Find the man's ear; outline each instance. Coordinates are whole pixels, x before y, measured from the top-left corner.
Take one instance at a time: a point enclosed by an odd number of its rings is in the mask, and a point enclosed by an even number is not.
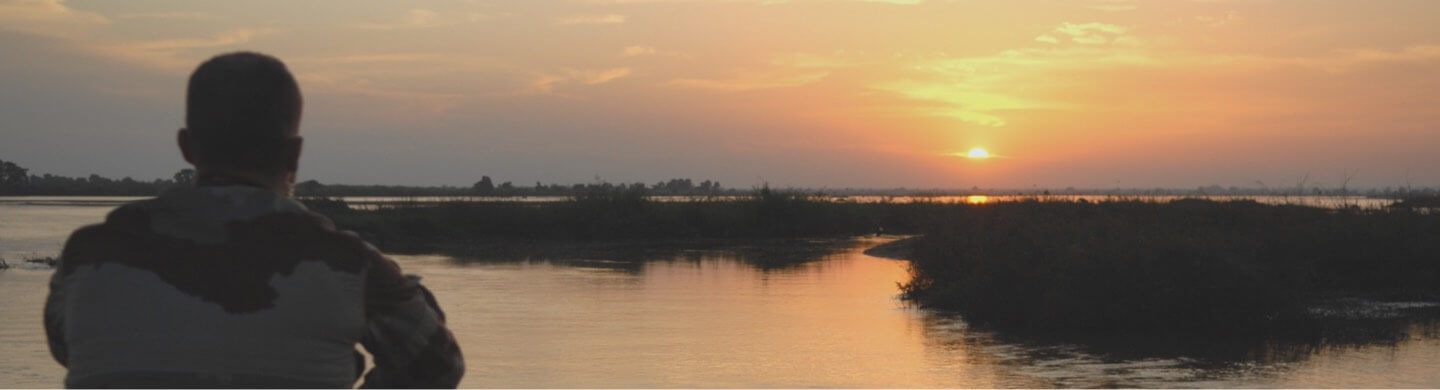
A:
[[[303,147],[303,138],[299,136],[295,136],[287,140],[285,154],[286,169],[291,172],[298,172],[298,166]]]
[[[181,128],[177,134],[177,142],[183,158],[187,162],[193,165],[196,165],[196,160],[193,155],[193,151],[191,149],[190,134],[187,128]]]

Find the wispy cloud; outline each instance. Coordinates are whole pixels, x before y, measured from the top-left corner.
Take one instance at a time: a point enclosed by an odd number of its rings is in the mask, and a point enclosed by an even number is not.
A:
[[[793,87],[801,86],[817,82],[829,76],[829,71],[813,71],[795,72],[779,70],[769,70],[758,72],[744,72],[734,77],[723,79],[684,78],[671,80],[667,85],[685,88],[691,88],[734,92]]]
[[[340,73],[311,71],[296,73],[297,80],[306,87],[307,94],[311,91],[380,100],[386,102],[381,107],[392,115],[401,116],[423,116],[446,112],[464,103],[470,96],[466,94],[438,91],[430,91],[399,87],[391,85],[381,85],[370,79],[354,77]]]
[[[1071,23],[1067,22],[1055,28],[1052,33],[1064,37],[1068,37],[1071,42],[1089,45],[1095,45],[1111,43],[1134,43],[1131,39],[1120,39],[1129,29],[1123,26],[1096,22],[1086,23]],[[1060,42],[1060,38],[1047,34],[1036,37],[1035,41],[1054,44]]]
[[[1110,36],[1121,34],[1125,33],[1128,29],[1124,27],[1111,24],[1094,22],[1081,24],[1071,23],[1065,23],[1055,29],[1054,32],[1070,36],[1073,41],[1080,43],[1103,43],[1108,41]]]
[[[773,65],[792,68],[838,68],[849,67],[855,65],[852,60],[836,56],[830,56],[804,52],[797,52],[772,57],[770,63]]]
[[[89,51],[101,56],[149,67],[167,70],[179,70],[191,67],[200,59],[213,53],[196,54],[191,52],[200,49],[210,49],[232,47],[250,42],[256,38],[279,33],[274,29],[257,29],[243,28],[223,32],[207,38],[189,38],[112,42],[84,42],[80,44]]]
[[[390,30],[403,29],[426,28],[435,27],[441,24],[439,13],[428,9],[416,8],[407,11],[405,15],[398,20],[390,22],[376,23],[363,23],[356,26],[364,29],[379,30]]]
[[[386,22],[372,23],[358,23],[355,27],[370,30],[400,30],[423,29],[447,27],[486,21],[508,16],[508,14],[502,14],[475,12],[465,13],[442,13],[423,8],[417,8],[406,11],[399,19]]]
[[[1192,19],[1194,23],[1210,27],[1220,27],[1241,22],[1244,20],[1236,11],[1231,10],[1220,16],[1212,16],[1204,15],[1196,16]]]
[[[429,53],[396,53],[392,54],[364,54],[318,57],[297,57],[286,60],[288,62],[310,64],[337,65],[358,64],[393,63],[433,61],[443,59],[441,55]]]
[[[1091,0],[1085,7],[1090,9],[1113,12],[1130,11],[1139,8],[1139,2],[1136,0]]]
[[[622,50],[622,55],[628,57],[648,55],[652,55],[657,53],[657,51],[654,47],[635,45],[633,46],[628,46]]]
[[[536,76],[534,81],[530,85],[531,89],[525,92],[533,94],[557,94],[556,89],[561,86],[568,84],[593,85],[604,84],[628,76],[633,72],[627,67],[587,70],[567,69],[560,72],[550,73],[542,73]]]
[[[252,29],[244,28],[224,32],[208,38],[187,38],[143,41],[139,41],[120,44],[117,46],[126,48],[147,51],[165,51],[189,49],[214,48],[230,46],[248,42],[259,36],[274,34],[277,30],[271,29]]]
[[[135,19],[158,20],[181,20],[198,21],[219,20],[217,16],[201,12],[151,12],[149,13],[124,13],[116,16],[117,19]]]
[[[76,10],[68,6],[61,0],[0,0],[0,30],[8,30],[40,35],[60,37],[73,35],[81,30],[110,23],[109,19],[98,13]]]
[[[559,19],[554,23],[558,25],[586,25],[609,24],[622,24],[627,22],[627,16],[616,14],[605,14],[603,15],[590,15],[572,16]]]

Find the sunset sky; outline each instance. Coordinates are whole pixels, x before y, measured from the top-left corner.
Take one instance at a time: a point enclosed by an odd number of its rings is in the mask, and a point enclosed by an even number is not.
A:
[[[278,56],[296,73],[306,98],[301,179],[353,184],[468,185],[486,174],[501,182],[657,181],[674,177],[720,180],[725,186],[898,187],[986,188],[1292,186],[1308,172],[1310,185],[1338,186],[1345,175],[1354,176],[1350,186],[1440,186],[1440,1],[1128,0],[1031,1],[849,0],[262,1],[233,2],[0,0],[0,157],[44,174],[165,177],[185,166],[174,147],[174,132],[182,125],[184,81],[196,64],[216,54],[248,49]],[[975,146],[995,156],[984,160],[963,158]]]

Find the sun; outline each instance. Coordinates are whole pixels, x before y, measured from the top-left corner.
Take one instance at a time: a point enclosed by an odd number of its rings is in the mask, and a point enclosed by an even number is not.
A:
[[[985,149],[980,147],[976,147],[969,150],[964,156],[971,159],[986,159],[991,157],[991,154]]]

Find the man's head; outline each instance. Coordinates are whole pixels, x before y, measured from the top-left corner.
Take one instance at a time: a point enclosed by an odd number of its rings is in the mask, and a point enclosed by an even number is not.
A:
[[[263,182],[268,185],[287,180],[293,182],[294,173],[298,168],[301,140],[298,134],[302,108],[302,100],[298,85],[283,63],[273,57],[251,52],[237,52],[217,56],[201,64],[190,77],[187,91],[185,127],[178,135],[180,146],[186,160],[196,166],[199,174],[225,175]]]

